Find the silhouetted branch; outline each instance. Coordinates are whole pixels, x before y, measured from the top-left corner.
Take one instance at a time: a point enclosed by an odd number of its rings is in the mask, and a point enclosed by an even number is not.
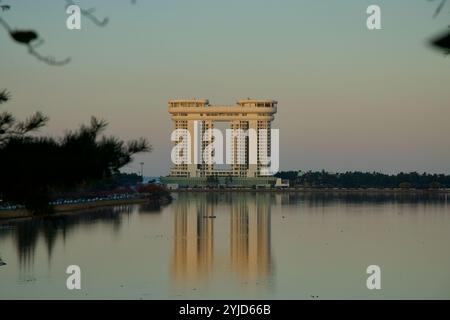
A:
[[[50,56],[44,56],[38,53],[33,47],[29,45],[28,48],[28,50],[29,54],[33,56],[39,60],[46,63],[50,65],[56,66],[60,66],[68,64],[71,60],[71,58],[70,57],[66,58],[63,60],[57,60],[54,58]]]
[[[87,133],[93,137],[97,137],[100,133],[104,131],[108,125],[108,123],[104,120],[100,120],[95,117],[91,117],[90,126],[82,126],[80,131],[83,133]]]
[[[7,140],[5,138],[5,135],[9,132],[15,121],[15,119],[12,114],[11,114],[8,112],[4,112],[0,113],[0,147],[3,141]]]
[[[28,118],[24,121],[17,122],[17,121],[11,113],[6,111],[1,113],[0,114],[0,146],[1,146],[8,142],[11,138],[16,137],[22,137],[29,133],[37,130],[46,125],[49,119],[49,118],[44,115],[40,112],[37,112]],[[4,89],[0,91],[0,104],[10,100],[10,94]]]
[[[5,127],[10,127],[15,121],[15,119],[11,113],[7,112],[2,112],[0,115],[0,126],[1,130]],[[5,133],[2,131],[0,131],[0,134]]]
[[[446,31],[446,32],[440,35],[429,41],[429,44],[436,49],[443,50],[446,55],[450,55],[450,32]],[[447,2],[447,0],[438,0],[440,1],[433,16],[433,17],[437,17],[440,14],[444,7]],[[427,0],[430,1],[436,1],[434,0]]]
[[[47,56],[43,55],[36,50],[37,47],[43,43],[43,40],[39,38],[38,34],[33,30],[13,30],[8,24],[5,20],[0,17],[0,24],[10,35],[12,39],[16,42],[20,44],[26,45],[28,49],[28,53],[33,56],[37,59],[47,64],[55,66],[59,66],[64,65],[70,62],[72,60],[69,58],[58,60],[51,56]],[[109,21],[109,17],[99,18],[94,14],[96,9],[94,8],[85,9],[78,5],[75,1],[71,0],[65,0],[67,6],[73,5],[77,5],[80,9],[80,13],[96,25],[102,27],[106,26]],[[2,11],[6,11],[10,9],[10,5],[1,5],[0,8]],[[136,4],[136,0],[131,0],[131,4]],[[33,44],[31,43],[34,41],[40,41]]]
[[[44,115],[40,112],[36,112],[35,114],[25,120],[25,121],[17,123],[16,128],[16,133],[19,134],[25,134],[29,132],[35,131],[44,126],[45,126],[49,119],[48,117]]]
[[[7,102],[10,98],[11,96],[9,92],[5,89],[2,89],[0,92],[0,104]]]
[[[143,139],[145,138],[139,138],[141,139],[129,141],[127,144],[127,149],[128,153],[133,154],[143,152],[151,152],[152,148],[152,146],[148,144],[147,140]]]
[[[77,5],[80,9],[80,13],[91,21],[98,26],[102,27],[106,26],[109,20],[108,16],[102,19],[98,18],[94,13],[96,9],[94,8],[84,9],[72,0],[66,0],[67,6],[73,5]]]
[[[28,49],[28,53],[33,56],[39,60],[44,62],[50,65],[59,66],[69,63],[71,59],[67,58],[63,60],[58,60],[50,56],[45,56],[36,51],[36,48],[44,43],[43,39],[40,39],[36,31],[32,30],[12,30],[12,29],[5,20],[0,17],[0,23],[9,34],[12,39],[16,42],[20,44],[25,45]]]
[[[440,35],[434,39],[431,40],[430,43],[432,46],[438,49],[443,50],[446,55],[449,55],[450,53],[450,32],[447,31],[447,32],[441,35]]]
[[[440,0],[440,2],[433,16],[433,17],[437,17],[439,15],[447,1],[448,0]],[[431,1],[435,1],[433,0],[428,0]]]
[[[42,127],[45,126],[48,121],[48,117],[44,116],[41,112],[37,112],[26,120],[22,122],[17,122],[15,118],[8,112],[4,112],[0,114],[0,147],[4,145],[11,139],[17,137],[25,137],[29,133],[36,131]]]

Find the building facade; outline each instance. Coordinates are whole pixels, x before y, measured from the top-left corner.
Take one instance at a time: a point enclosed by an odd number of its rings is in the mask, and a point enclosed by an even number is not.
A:
[[[189,132],[190,140],[182,137],[176,138],[174,143],[188,151],[188,155],[180,153],[176,157],[188,157],[190,161],[174,164],[171,169],[169,176],[164,179],[166,183],[177,183],[190,186],[196,185],[200,186],[213,183],[245,186],[264,185],[272,182],[272,178],[261,174],[262,167],[271,157],[271,139],[270,130],[274,115],[277,111],[277,102],[273,100],[256,100],[250,99],[240,100],[234,105],[211,105],[208,100],[190,99],[192,100],[172,100],[168,102],[168,108],[175,129],[183,129]],[[210,130],[224,126],[232,132],[244,132],[248,134],[233,134],[229,136],[223,132],[223,138],[230,138],[231,149],[226,154],[227,160],[225,165],[217,165],[207,158],[209,153],[204,151],[212,143],[214,138],[208,134]],[[256,144],[249,143],[248,129],[253,129],[257,134]],[[254,148],[253,150],[257,161],[250,161],[250,148]],[[267,134],[259,134],[263,131]]]

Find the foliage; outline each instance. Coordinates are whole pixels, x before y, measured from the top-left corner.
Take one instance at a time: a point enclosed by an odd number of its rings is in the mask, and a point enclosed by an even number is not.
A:
[[[0,113],[0,147],[9,141],[11,138],[24,136],[26,134],[37,130],[44,126],[48,122],[48,118],[41,113],[42,112],[37,112],[24,121],[19,121],[9,112],[5,111]],[[11,97],[10,93],[5,90],[0,90],[0,104],[7,102]]]
[[[207,177],[206,181],[209,186],[217,185],[219,182],[219,180],[217,176],[211,175]]]
[[[43,115],[38,113],[24,121],[17,121],[9,112],[3,112],[0,117],[0,196],[5,201],[22,204],[32,211],[37,212],[47,211],[51,209],[49,205],[50,195],[56,191],[73,189],[81,185],[85,186],[119,173],[119,169],[132,161],[132,155],[137,153],[150,151],[151,147],[145,139],[141,139],[125,142],[113,136],[100,136],[106,127],[107,123],[92,117],[89,125],[82,125],[78,130],[70,131],[60,138],[46,137],[33,137],[28,134],[33,132],[45,125],[48,119]],[[4,89],[0,94],[0,101],[6,102],[10,96]]]
[[[438,174],[428,174],[426,173],[420,174],[416,172],[406,173],[401,173],[393,175],[389,175],[376,172],[357,172],[331,173],[324,171],[310,171],[300,174],[296,171],[277,172],[276,177],[289,180],[291,185],[318,188],[402,188],[406,189],[410,188],[425,189],[450,188],[450,175]]]
[[[89,191],[112,191],[117,189],[126,187],[127,188],[135,186],[140,183],[142,183],[142,176],[134,173],[119,173],[111,176],[98,181],[82,189]]]
[[[160,185],[152,184],[145,184],[140,186],[139,186],[137,190],[139,193],[146,194],[150,194],[151,196],[159,199],[164,198],[170,198],[170,191],[168,190],[164,187]]]

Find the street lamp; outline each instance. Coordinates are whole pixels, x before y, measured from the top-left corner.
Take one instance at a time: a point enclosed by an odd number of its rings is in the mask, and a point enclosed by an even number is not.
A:
[[[140,162],[141,170],[141,176],[143,179],[144,175],[143,168],[144,162]]]

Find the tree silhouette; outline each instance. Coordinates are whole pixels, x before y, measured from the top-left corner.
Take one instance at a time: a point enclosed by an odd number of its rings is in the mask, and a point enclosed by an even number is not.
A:
[[[89,125],[82,125],[78,130],[70,131],[60,138],[46,137],[37,137],[29,135],[45,125],[49,119],[39,112],[24,121],[18,121],[8,112],[2,112],[0,117],[0,197],[5,201],[23,205],[30,210],[36,213],[51,211],[50,202],[52,193],[62,190],[71,190],[80,186],[84,186],[119,173],[119,169],[132,161],[132,156],[137,153],[151,151],[151,147],[146,140],[142,138],[125,142],[114,136],[100,136],[107,126],[106,122],[92,117]],[[10,100],[10,94],[5,90],[0,90],[0,104]]]
[[[316,188],[375,188],[379,189],[388,188],[402,188],[408,185],[408,188],[423,189],[421,190],[429,189],[450,188],[450,175],[438,174],[429,174],[425,173],[421,174],[414,172],[389,175],[377,172],[358,172],[330,173],[323,170],[321,171],[311,171],[305,172],[299,175],[297,171],[289,171],[279,172],[275,175],[276,177],[289,180],[291,186],[296,186]]]
[[[125,142],[114,136],[101,136],[108,123],[92,117],[89,125],[83,125],[77,130],[69,132],[60,138],[45,137],[37,137],[30,135],[46,125],[49,119],[39,111],[24,120],[19,122],[9,111],[0,112],[0,199],[4,201],[22,205],[36,213],[52,211],[49,202],[55,192],[63,190],[69,190],[95,182],[118,173],[120,168],[132,161],[132,154],[151,151],[151,147],[146,140],[142,138]],[[43,55],[36,50],[45,42],[35,30],[13,29],[0,14],[0,26],[6,30],[13,42],[27,47],[28,53],[44,63],[54,66],[61,66],[70,62],[70,58],[58,59]],[[95,8],[84,9],[80,8],[81,14],[96,25],[102,27],[110,21],[107,17],[100,19],[95,14]],[[0,93],[0,105],[10,100],[11,94],[4,88]],[[11,9],[11,5],[5,4],[0,6],[1,14]],[[65,0],[66,6],[78,4],[73,0]],[[132,5],[137,2],[131,1]]]

